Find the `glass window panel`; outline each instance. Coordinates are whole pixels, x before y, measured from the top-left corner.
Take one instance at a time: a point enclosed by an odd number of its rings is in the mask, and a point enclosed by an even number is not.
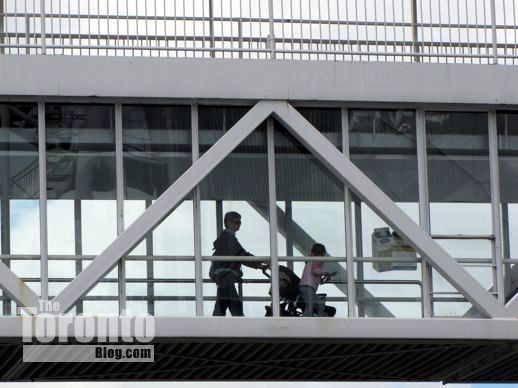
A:
[[[297,108],[297,110],[335,146],[340,150],[342,150],[342,136],[341,113],[341,109],[319,108]]]
[[[49,278],[74,278],[76,273],[76,265],[75,261],[71,260],[49,260],[49,264],[48,273]]]
[[[10,252],[12,254],[39,254],[40,250],[39,229],[39,201],[35,200],[10,200],[10,243],[11,247]]]
[[[116,201],[110,200],[84,200],[81,207],[82,233],[81,239],[82,241],[82,250],[84,255],[96,255],[102,252],[110,243],[114,241],[117,235],[116,216]]]
[[[504,241],[504,253],[506,257],[514,258],[518,258],[518,151],[518,112],[497,112],[497,118],[498,140],[499,164],[500,190],[500,195],[502,206]]]
[[[190,106],[123,106],[123,134],[125,199],[131,200],[142,199],[156,199],[192,164]]]
[[[395,202],[418,202],[418,186],[416,136],[416,124],[415,111],[405,110],[382,110],[350,109],[349,114],[349,136],[351,161],[364,173],[386,194]]]
[[[147,294],[147,284],[145,283],[139,283],[127,282],[126,285],[126,292],[128,296],[146,296]]]
[[[74,208],[74,200],[47,200],[48,250],[49,255],[73,255],[75,252],[75,231]]]
[[[199,137],[200,153],[204,152],[209,148],[227,131],[233,126],[249,111],[250,107],[230,106],[199,106]]]
[[[126,315],[131,315],[148,314],[148,307],[147,301],[138,301],[128,300],[126,303]]]
[[[191,124],[191,111],[189,106],[143,105],[123,105],[123,140],[124,160],[125,208],[128,212],[125,225],[129,225],[181,175],[192,165]],[[151,257],[164,255],[173,256],[194,256],[193,211],[193,200],[185,199],[150,233],[144,239],[130,254],[146,255]],[[140,273],[139,277],[175,279],[194,278],[194,261],[170,261],[164,266],[163,261],[153,260],[143,263],[126,273],[130,276]],[[154,289],[146,286],[146,292],[150,298],[154,299]],[[156,312],[156,300],[147,306]]]
[[[314,243],[322,243],[326,248],[327,255],[338,257],[345,256],[344,184],[329,171],[286,129],[276,122],[275,129],[275,157],[278,223],[279,234],[283,237],[278,239],[279,256],[308,256]],[[290,314],[294,312],[291,305],[299,289],[291,293],[289,285],[290,271],[301,278],[305,263],[288,261],[280,263],[288,268],[281,271],[281,299],[286,299],[287,304],[281,306],[281,314]],[[342,304],[345,304],[346,281],[345,260],[341,262],[327,262],[323,264],[323,270],[337,273],[333,279],[334,284],[327,287],[341,297]],[[302,113],[320,129],[327,128],[329,134],[333,134],[335,146],[339,147],[341,140],[341,128],[339,111],[332,111],[334,115],[333,125],[327,125],[310,116],[307,110]],[[285,282],[288,287],[282,287]]]
[[[47,195],[49,199],[116,199],[114,109],[111,105],[46,104],[46,114],[47,180]]]
[[[146,261],[126,260],[125,262],[126,274],[126,278],[145,278],[146,276],[147,266],[147,262]]]
[[[124,200],[124,218],[125,228],[127,228],[145,211],[146,207],[146,201],[142,200]],[[147,239],[144,239],[141,243],[136,246],[130,253],[130,255],[146,255],[146,243]],[[149,203],[152,201],[148,201]]]
[[[172,301],[157,300],[155,303],[155,316],[177,316],[181,317],[186,316],[195,316],[196,312],[196,307],[194,301]]]
[[[487,113],[457,112],[426,112],[426,120],[429,197],[431,203],[490,203],[490,191]],[[432,233],[444,223],[445,219],[431,215]],[[470,211],[479,211],[478,207]]]
[[[87,104],[66,104],[50,103],[45,106],[47,165],[46,177],[47,183],[49,237],[49,254],[97,255],[116,238],[116,171],[115,148],[115,122],[113,105]],[[68,272],[75,273],[75,263],[70,262]],[[59,271],[59,264],[54,264],[50,261],[50,266],[58,265],[54,270]],[[99,290],[94,288],[91,293],[96,296]],[[80,301],[78,312],[82,310],[83,306]],[[89,308],[93,308],[94,304],[88,304]],[[110,306],[102,303],[98,306]],[[99,285],[100,289],[106,285]],[[112,286],[117,287],[116,282]]]
[[[108,300],[84,300],[83,303],[83,313],[86,314],[96,315],[109,314],[111,315],[118,312],[118,303],[115,299],[114,301]]]
[[[392,225],[388,225],[368,206],[353,194],[352,201],[354,248],[357,256],[373,257],[373,262],[358,263],[356,270],[359,315],[374,316],[421,317],[421,302],[414,299],[421,298],[416,286],[405,284],[405,282],[421,280],[420,267],[416,262],[400,262],[388,258],[404,257],[415,260],[418,256],[415,249],[397,234]],[[419,223],[417,155],[416,136],[416,120],[415,111],[406,110],[349,109],[349,137],[351,161],[386,194],[418,225]],[[400,284],[389,284],[399,280]],[[389,297],[392,292],[399,295]]]
[[[11,260],[11,267],[13,271],[20,277],[40,278],[40,264],[39,260]]]
[[[38,113],[37,104],[33,103],[0,103],[0,218],[2,233],[0,244],[1,253],[6,255],[11,254],[20,254],[39,255],[40,248],[39,235],[39,172],[38,149]],[[3,260],[4,264],[11,266],[14,273],[20,276],[32,276],[39,277],[40,264],[39,260],[35,261],[20,262],[11,264],[9,260]],[[17,315],[16,305],[4,294],[1,315]],[[27,284],[39,293],[39,282]]]
[[[200,184],[201,198],[201,223],[202,255],[212,255],[214,242],[223,228],[223,215],[229,211],[235,211],[241,214],[241,228],[236,234],[238,240],[246,250],[257,256],[269,259],[268,187],[266,137],[265,125],[262,125],[251,134],[218,165],[212,171]],[[200,107],[200,151],[205,151],[243,116],[248,111],[249,107]],[[243,285],[244,313],[248,316],[264,316],[264,306],[271,302],[268,294],[269,282],[259,271],[242,266],[244,283]],[[216,290],[214,283],[204,283],[204,297],[210,301],[209,306],[203,310],[205,315],[213,315]],[[207,277],[210,262],[204,262],[203,270]],[[239,292],[237,285],[234,292]],[[235,287],[231,284],[229,288]]]
[[[488,116],[486,112],[426,112],[426,129],[427,156],[431,230],[432,234],[441,235],[492,235],[488,132]],[[483,257],[490,259],[492,254],[489,240],[459,240],[436,240],[454,257],[478,258]],[[447,315],[463,315],[460,309],[465,306],[451,299],[451,310],[444,306],[448,303],[441,294],[434,294],[434,314]],[[472,274],[482,285],[487,286],[486,278],[479,272],[473,270]],[[440,292],[434,285],[444,283],[444,279],[439,281],[435,279],[439,274],[433,271],[434,293]],[[440,306],[436,311],[435,305]]]

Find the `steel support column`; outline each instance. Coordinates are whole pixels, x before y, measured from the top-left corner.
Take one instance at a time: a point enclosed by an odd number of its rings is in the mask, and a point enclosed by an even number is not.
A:
[[[494,288],[497,293],[497,298],[500,303],[505,304],[505,291],[504,276],[503,257],[502,246],[503,248],[500,202],[499,164],[498,157],[498,140],[496,116],[496,111],[489,111],[488,115],[489,145],[490,177],[491,192],[492,224],[494,239],[492,244],[493,250],[493,258]]]
[[[48,237],[47,208],[46,161],[46,140],[45,117],[45,102],[38,102],[38,142],[39,174],[39,214],[40,218],[39,222],[40,228],[40,269],[41,299],[48,300]]]
[[[203,269],[201,243],[201,207],[200,188],[197,184],[193,192],[193,210],[194,232],[194,246],[195,268],[195,285],[196,307],[196,316],[203,316]],[[198,104],[191,104],[191,131],[192,153],[192,163],[195,163],[199,158],[199,137]]]
[[[351,197],[351,193],[348,186],[344,184],[344,192],[345,196],[344,201],[345,231],[346,253],[347,286],[348,314],[349,317],[356,317],[356,292],[354,272],[354,263],[353,238],[352,220]],[[348,110],[342,107],[341,112],[342,142],[343,152],[346,158],[350,158],[349,143],[349,131]]]
[[[417,151],[418,173],[419,195],[419,218],[421,228],[428,234],[430,234],[430,212],[428,191],[427,158],[426,137],[425,112],[421,109],[416,109],[416,143]],[[421,261],[422,293],[422,306],[423,316],[426,318],[433,316],[433,304],[431,299],[433,282],[432,279],[432,269],[424,257]]]
[[[277,219],[276,190],[275,159],[274,136],[274,127],[273,118],[270,117],[267,121],[267,148],[268,170],[269,211],[270,262],[271,276],[271,283],[272,309],[274,317],[280,317],[280,312],[279,276],[278,257],[277,230],[278,228]]]

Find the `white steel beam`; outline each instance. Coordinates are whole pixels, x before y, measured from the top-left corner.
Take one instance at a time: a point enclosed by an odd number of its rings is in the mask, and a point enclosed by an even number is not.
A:
[[[283,317],[234,319],[222,317],[154,317],[155,329],[155,343],[164,338],[183,338],[188,339],[227,338],[240,339],[260,338],[293,339],[308,338],[317,339],[388,340],[437,340],[518,341],[518,326],[515,320],[505,319],[486,319],[426,318],[408,319],[379,318],[375,319],[353,318],[311,319],[295,319],[291,317]],[[0,317],[0,338],[18,338],[28,334],[23,332],[22,320],[18,317]],[[118,330],[124,330],[128,336],[143,335],[135,331],[139,325],[128,325],[127,317],[116,317]],[[87,337],[96,335],[102,326],[98,324],[99,317],[93,317],[93,325],[85,325],[83,335]],[[67,337],[74,338],[76,326],[68,323],[63,326]],[[34,330],[36,326],[34,318],[23,317],[33,323],[26,322],[26,327]]]
[[[293,107],[286,102],[276,102],[275,107],[275,115],[299,141],[307,147],[324,165],[347,185],[364,201],[386,222],[393,227],[415,247],[434,267],[441,275],[455,287],[474,305],[486,316],[493,318],[512,317],[507,309],[492,296],[470,275],[441,247],[424,231],[417,225],[380,189],[333,145]]]
[[[517,293],[508,301],[506,305],[505,305],[510,314],[514,317],[518,317],[518,293]]]
[[[18,304],[22,308],[30,314],[32,314],[36,311],[24,308],[26,307],[38,307],[39,297],[33,290],[28,287],[26,283],[22,280],[8,267],[4,263],[0,261],[0,286],[5,294],[6,294]]]
[[[181,176],[130,226],[124,231],[84,270],[61,292],[52,300],[59,304],[60,313],[66,312],[83,295],[87,292],[126,254],[151,230],[175,208],[196,186],[206,176],[253,131],[270,115],[276,104],[271,102],[259,102]]]

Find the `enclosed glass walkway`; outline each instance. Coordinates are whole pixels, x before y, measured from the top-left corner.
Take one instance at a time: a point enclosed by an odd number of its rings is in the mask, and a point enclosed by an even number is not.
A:
[[[321,259],[326,269],[337,274],[318,290],[327,294],[327,304],[336,307],[336,317],[473,317],[482,315],[464,296],[433,268],[422,261],[418,248],[397,235],[397,226],[386,222],[317,158],[276,119],[269,118],[254,131],[203,178],[199,184],[119,264],[73,306],[73,313],[138,313],[182,317],[211,315],[217,288],[208,276],[213,242],[223,228],[223,213],[237,210],[242,216],[242,226],[237,236],[243,247],[268,264],[273,256],[300,277],[311,246],[316,242],[325,244],[329,256]],[[221,105],[78,104],[62,103],[3,102],[0,106],[2,129],[1,259],[39,295],[54,297],[195,162],[249,111],[251,106]],[[312,107],[295,107],[338,150],[343,153],[403,211],[499,301],[507,301],[516,290],[518,250],[513,234],[518,226],[516,187],[518,114],[511,111],[440,111],[411,109]],[[271,301],[270,280],[264,273],[245,267],[242,291],[246,316],[263,316]],[[2,314],[16,314],[16,304],[2,295]],[[354,302],[347,297],[349,282],[355,294]],[[353,266],[354,278],[347,278],[348,264]],[[276,223],[269,222],[273,211]]]

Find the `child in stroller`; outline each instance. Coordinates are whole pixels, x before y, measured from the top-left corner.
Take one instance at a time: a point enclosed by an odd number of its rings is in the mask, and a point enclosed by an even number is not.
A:
[[[305,308],[304,299],[299,290],[300,278],[295,273],[285,266],[279,264],[279,283],[280,305],[280,316],[302,316]],[[326,294],[316,294],[320,299],[320,303],[324,304],[324,316],[332,317],[336,314],[336,310],[334,307],[325,305]],[[270,305],[265,307],[266,312],[265,316],[273,316],[272,306]],[[263,274],[271,280],[271,276],[263,269]],[[327,281],[329,277],[324,277],[323,282]],[[317,313],[316,308],[313,312],[315,316]],[[269,293],[271,295],[271,289]]]

